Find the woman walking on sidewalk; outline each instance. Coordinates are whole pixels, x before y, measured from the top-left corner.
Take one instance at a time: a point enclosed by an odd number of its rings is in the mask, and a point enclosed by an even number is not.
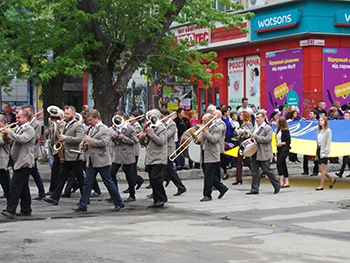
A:
[[[326,176],[331,182],[329,188],[333,188],[333,187],[336,182],[336,180],[332,178],[326,170],[326,166],[330,155],[330,151],[332,136],[332,132],[328,125],[328,118],[325,116],[323,116],[319,118],[317,135],[317,142],[318,146],[317,151],[317,156],[318,160],[319,170],[321,173],[321,181],[319,186],[314,190],[319,191],[324,189],[324,184]]]
[[[291,140],[290,134],[289,127],[285,118],[284,117],[280,117],[277,121],[276,139],[277,145],[277,168],[280,179],[280,187],[283,188],[287,188],[290,186],[289,181],[289,175],[286,163],[286,159],[289,155],[290,144]]]

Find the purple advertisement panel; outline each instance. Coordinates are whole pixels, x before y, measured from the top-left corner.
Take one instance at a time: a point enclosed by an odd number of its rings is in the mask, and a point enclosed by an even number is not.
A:
[[[283,115],[298,107],[300,112],[299,115],[302,115],[302,49],[294,49],[292,50],[287,50],[271,52],[266,53],[266,104],[266,108],[268,116],[275,110],[278,109],[281,113],[283,110]]]
[[[324,86],[323,99],[327,105],[327,109],[332,105],[334,101],[339,101],[340,105],[344,105],[350,101],[350,48],[328,48],[324,47],[323,50],[323,88]]]

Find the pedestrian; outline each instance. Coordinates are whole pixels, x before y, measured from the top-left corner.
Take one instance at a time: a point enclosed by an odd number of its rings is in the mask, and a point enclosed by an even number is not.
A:
[[[289,155],[290,146],[291,140],[289,128],[288,124],[285,118],[283,117],[279,117],[277,121],[276,139],[277,145],[276,143],[277,149],[277,168],[280,179],[280,187],[282,188],[286,188],[290,187],[288,169],[286,163],[286,159]]]
[[[333,188],[334,184],[336,183],[336,179],[333,179],[326,170],[326,166],[330,155],[330,151],[332,138],[332,132],[328,124],[328,118],[325,116],[320,116],[318,123],[317,140],[317,146],[318,144],[317,152],[317,156],[318,160],[319,170],[321,173],[321,180],[320,184],[315,190],[317,191],[324,190],[324,185],[326,176],[331,182],[328,188]]]

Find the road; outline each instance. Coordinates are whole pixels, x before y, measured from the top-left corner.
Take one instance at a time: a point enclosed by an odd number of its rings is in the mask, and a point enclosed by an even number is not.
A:
[[[349,194],[350,178],[338,178],[334,188],[329,190],[327,183],[324,191],[316,191],[320,177],[300,176],[301,166],[290,165],[291,187],[284,189],[278,194],[274,196],[272,187],[267,178],[262,180],[260,194],[253,196],[244,194],[250,189],[251,178],[245,175],[243,185],[232,186],[233,178],[223,181],[230,189],[222,199],[217,199],[218,192],[213,192],[213,201],[201,203],[203,182],[200,169],[191,171],[199,177],[183,181],[189,191],[178,197],[171,196],[177,191],[172,183],[166,188],[169,200],[164,209],[146,209],[153,202],[145,196],[151,192],[145,188],[145,184],[136,194],[137,201],[129,204],[119,212],[109,212],[113,205],[103,200],[108,197],[107,192],[101,182],[103,194],[97,198],[92,198],[87,212],[77,213],[72,211],[79,199],[79,193],[72,194],[72,198],[62,198],[58,206],[53,206],[45,202],[33,201],[33,216],[25,218],[18,218],[14,220],[0,219],[0,244],[1,262],[179,262],[299,262],[348,262],[350,255],[348,247],[350,238],[350,201]],[[128,187],[124,180],[119,185],[120,191]],[[31,191],[33,195],[37,190],[31,180]],[[183,171],[180,177],[192,177],[185,174],[191,172]],[[4,208],[5,200],[0,198],[0,203]]]

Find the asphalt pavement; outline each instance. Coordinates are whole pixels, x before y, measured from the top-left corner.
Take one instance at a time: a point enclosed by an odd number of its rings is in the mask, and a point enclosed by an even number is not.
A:
[[[169,200],[163,209],[148,209],[153,200],[146,197],[151,191],[145,188],[147,181],[136,193],[136,202],[126,204],[125,208],[118,212],[110,212],[113,205],[104,200],[109,197],[106,188],[100,183],[103,194],[92,199],[87,212],[79,213],[72,211],[79,199],[80,193],[74,193],[71,198],[62,198],[57,207],[42,201],[33,201],[32,205],[33,213],[31,217],[18,217],[13,220],[0,218],[0,248],[1,262],[173,262],[325,262],[348,262],[350,255],[348,247],[350,236],[350,200],[349,196],[350,178],[339,178],[334,175],[341,165],[334,164],[328,165],[331,175],[338,180],[331,190],[327,181],[323,191],[315,191],[321,177],[301,175],[302,169],[300,164],[289,164],[291,187],[282,189],[276,196],[268,179],[261,179],[260,194],[252,196],[244,194],[249,191],[251,179],[246,168],[243,185],[232,185],[234,170],[229,170],[230,176],[228,180],[223,181],[230,189],[222,199],[217,199],[218,191],[213,191],[213,201],[201,202],[203,185],[203,175],[200,169],[192,170],[178,171],[187,188],[187,192],[180,196],[172,196],[177,191],[172,182],[166,189]],[[46,186],[48,187],[49,170],[47,163],[38,165]],[[127,186],[124,176],[120,174],[119,190],[125,190]],[[33,198],[37,190],[35,184],[31,179],[30,184]],[[144,165],[139,165],[139,173],[147,179],[147,174],[142,171]],[[0,198],[0,205],[5,206],[5,200]],[[125,199],[128,194],[121,194]]]

